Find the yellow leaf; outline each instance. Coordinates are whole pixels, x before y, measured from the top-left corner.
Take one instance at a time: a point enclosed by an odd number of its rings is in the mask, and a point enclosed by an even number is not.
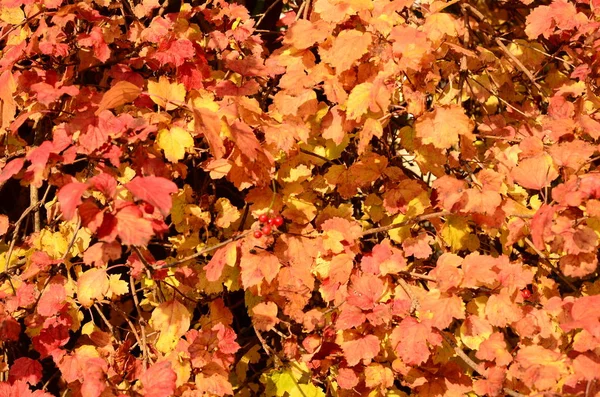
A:
[[[123,295],[129,292],[129,289],[128,284],[125,280],[121,280],[119,275],[114,274],[109,276],[109,289],[112,294],[115,295],[120,296],[118,295]]]
[[[68,248],[68,244],[67,240],[64,235],[60,232],[52,232],[47,229],[43,229],[40,233],[39,237],[40,249],[47,253],[51,258],[55,259],[59,259],[64,255]]]
[[[12,25],[17,25],[24,21],[25,15],[23,11],[19,5],[15,7],[2,7],[0,13],[0,20]]]
[[[171,352],[178,342],[181,337],[189,330],[191,318],[190,312],[183,304],[176,300],[162,303],[154,309],[151,316],[150,323],[153,329],[160,332],[156,345],[157,350],[163,353],[167,353]]]
[[[218,213],[215,223],[218,227],[225,228],[230,227],[232,223],[236,221],[241,217],[241,213],[237,208],[233,206],[227,198],[219,198],[215,204],[215,209]]]
[[[441,236],[447,246],[450,246],[453,252],[464,250],[475,251],[479,246],[479,241],[475,234],[471,234],[471,229],[468,224],[467,220],[463,217],[455,216],[449,216],[446,223],[442,226]]]
[[[105,296],[109,289],[109,280],[105,270],[96,268],[92,268],[83,273],[79,278],[77,284],[77,296],[80,303],[85,307],[91,307],[95,300],[101,300]]]
[[[148,81],[148,92],[153,102],[168,111],[176,109],[181,103],[185,101],[186,94],[185,85],[178,83],[170,83],[167,77],[161,76],[158,82]]]
[[[194,146],[194,141],[190,133],[186,130],[180,127],[174,127],[169,130],[165,129],[160,130],[157,137],[157,144],[163,151],[168,161],[175,163],[184,158],[186,150]]]
[[[347,102],[346,106],[347,118],[351,120],[357,120],[368,111],[371,100],[371,92],[373,84],[366,82],[358,85],[354,87],[349,96]]]

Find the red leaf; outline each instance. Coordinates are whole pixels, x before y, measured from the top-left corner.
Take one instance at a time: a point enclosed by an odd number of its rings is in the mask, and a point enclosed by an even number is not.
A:
[[[21,170],[24,164],[25,160],[24,158],[17,158],[12,160],[6,164],[0,173],[0,185],[6,181],[11,178]]]
[[[103,173],[95,176],[89,180],[89,184],[95,189],[99,191],[107,198],[114,198],[116,193],[117,183],[113,176],[103,172]]]
[[[212,282],[217,281],[220,277],[222,273],[224,267],[226,263],[226,255],[229,248],[229,244],[216,250],[213,256],[209,262],[205,267],[206,277],[208,281]]]
[[[143,217],[142,211],[136,205],[128,205],[121,209],[116,215],[117,224],[116,225],[116,230],[123,244],[128,245],[142,246],[146,245],[153,235],[152,223]]]
[[[18,380],[24,381],[33,385],[34,385],[41,381],[42,377],[42,367],[40,363],[36,360],[31,359],[27,357],[21,357],[14,361],[10,368],[9,375],[9,382],[13,383]]]
[[[171,367],[171,363],[167,361],[163,361],[154,364],[139,377],[143,386],[143,395],[147,397],[162,397],[172,395],[176,388],[176,384],[177,376]]]
[[[82,194],[86,191],[88,187],[88,183],[73,182],[67,184],[60,189],[57,195],[61,210],[63,214],[64,219],[68,221],[74,217],[76,209],[82,202],[81,198]]]
[[[178,191],[176,184],[169,180],[162,177],[149,176],[147,177],[137,177],[124,186],[138,199],[144,200],[159,209],[159,210],[165,218],[170,211],[172,204],[172,200],[170,194],[175,193]]]
[[[66,291],[63,285],[58,283],[51,283],[44,291],[38,303],[37,307],[37,311],[40,315],[48,317],[52,316],[61,310],[64,305],[66,298]]]

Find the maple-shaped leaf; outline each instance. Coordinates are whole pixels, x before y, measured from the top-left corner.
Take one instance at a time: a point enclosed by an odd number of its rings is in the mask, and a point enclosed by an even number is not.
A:
[[[278,258],[274,255],[267,251],[262,250],[255,253],[243,252],[240,260],[241,278],[242,284],[245,289],[255,285],[259,285],[264,279],[269,283],[276,278],[281,266]]]
[[[345,336],[349,338],[344,340],[340,345],[344,353],[344,356],[349,366],[354,366],[360,362],[367,363],[369,362],[379,354],[380,348],[380,341],[378,337],[374,335],[362,335],[346,331]]]
[[[513,322],[520,321],[523,317],[523,312],[520,306],[516,303],[514,301],[505,289],[502,289],[500,293],[498,294],[491,295],[486,304],[485,309],[486,317],[490,324],[499,327],[503,327]]]
[[[487,370],[485,374],[485,378],[474,380],[473,385],[473,390],[479,395],[485,395],[493,397],[502,395],[504,381],[506,377],[507,368],[497,367],[492,367]]]
[[[481,360],[495,361],[498,366],[506,366],[512,362],[513,358],[511,354],[507,349],[507,346],[503,334],[499,332],[495,332],[489,336],[490,337],[481,343],[475,357]]]
[[[180,106],[185,102],[186,92],[184,85],[179,83],[171,83],[167,77],[161,76],[157,82],[153,81],[148,81],[148,92],[153,102],[168,111],[173,110]]]
[[[432,255],[433,251],[431,247],[434,241],[434,240],[429,234],[425,233],[420,233],[417,237],[405,239],[402,243],[403,252],[406,257],[413,256],[418,259],[427,259]]]
[[[331,48],[324,50],[322,46],[318,49],[323,61],[328,63],[336,69],[336,73],[341,73],[347,70],[366,53],[371,42],[371,34],[367,32],[362,32],[352,29],[342,30],[333,41]]]
[[[103,223],[98,233],[100,238],[104,235],[110,236],[118,234],[123,244],[128,245],[143,246],[147,244],[154,234],[152,224],[149,220],[144,218],[141,210],[135,205],[126,205],[118,211],[114,219],[105,215]],[[105,237],[103,241],[112,242],[114,238],[113,239]]]
[[[5,382],[0,382],[0,396],[5,397],[50,397],[53,395],[41,390],[33,391],[32,392],[27,382],[23,380],[18,380],[13,383]]]
[[[164,217],[166,217],[170,211],[172,204],[171,194],[178,192],[177,184],[165,178],[153,176],[143,177],[138,176],[124,186],[138,199],[141,199],[151,204],[159,210]]]
[[[348,294],[347,303],[365,310],[373,309],[376,303],[378,302],[382,295],[384,290],[384,285],[382,280],[377,276],[370,274],[363,274],[359,276],[356,275],[351,277],[351,284],[348,290]]]
[[[586,330],[595,337],[600,337],[600,295],[579,297],[570,308],[570,318],[561,324],[561,328],[567,332],[579,328]]]
[[[173,395],[175,391],[177,376],[173,370],[170,361],[160,361],[149,367],[139,378],[143,387],[142,394],[147,397],[163,397]]]
[[[218,115],[217,112],[219,108],[217,104],[213,102],[217,109],[201,106],[196,106],[193,108],[194,114],[194,128],[197,135],[202,135],[206,138],[212,154],[217,159],[221,159],[226,152],[225,146],[220,135],[221,127],[221,120]]]
[[[420,31],[415,27],[404,25],[394,26],[390,34],[390,38],[393,42],[393,53],[401,58],[397,62],[400,69],[404,71],[411,69],[415,71],[419,71],[428,63],[434,59],[432,52],[432,44],[427,38],[427,34]]]
[[[369,388],[374,388],[379,387],[383,390],[386,390],[392,387],[395,380],[395,377],[393,373],[391,368],[383,365],[379,363],[372,363],[365,368],[365,385]]]
[[[302,50],[310,47],[316,43],[323,42],[330,34],[330,28],[329,24],[321,20],[312,22],[304,19],[299,19],[289,27],[283,40],[284,44],[288,44],[299,50]]]
[[[104,93],[102,98],[95,113],[97,115],[105,110],[112,109],[133,101],[140,95],[142,91],[141,88],[130,82],[122,80],[118,82],[107,91]]]
[[[220,351],[226,354],[233,354],[237,352],[241,347],[236,341],[237,336],[235,332],[231,327],[227,326],[221,322],[213,326],[211,330],[217,332],[218,344]]]
[[[160,130],[156,139],[158,147],[164,151],[166,159],[171,162],[175,163],[184,158],[186,151],[194,146],[194,141],[189,131],[177,126],[175,126],[170,129],[164,129]]]
[[[444,107],[436,107],[433,112],[427,113],[420,117],[415,124],[415,134],[425,144],[430,144],[439,149],[448,149],[459,143],[459,137],[463,136],[470,139],[474,128],[474,123],[464,112],[462,107],[454,105]]]
[[[171,352],[179,340],[190,328],[191,315],[188,309],[181,303],[174,299],[170,301],[162,303],[154,309],[150,320],[150,324],[155,330],[161,332],[156,343],[156,348],[161,352],[165,354]]]
[[[497,274],[493,268],[498,263],[496,259],[488,255],[480,255],[477,251],[466,256],[462,263],[463,277],[461,287],[466,288],[477,288],[483,286],[491,288],[499,282],[496,280]]]
[[[559,176],[558,170],[553,161],[551,156],[546,153],[541,153],[539,155],[525,159],[519,162],[518,166],[511,171],[511,175],[518,184],[525,188],[530,189],[539,190],[547,186]]]
[[[277,305],[273,302],[261,302],[252,308],[252,321],[255,328],[262,331],[269,331],[280,321],[277,317],[278,309]]]
[[[426,361],[431,354],[429,348],[430,344],[436,346],[441,344],[441,336],[431,333],[431,328],[411,317],[405,317],[396,328],[395,327],[390,335],[390,342],[397,355],[408,365],[418,365]]]
[[[436,266],[430,273],[437,281],[437,287],[440,291],[445,292],[460,285],[463,278],[463,271],[460,267],[462,263],[462,258],[455,254],[449,253],[444,253],[438,258]]]
[[[99,191],[103,194],[106,198],[111,199],[115,197],[117,186],[117,182],[114,176],[104,172],[103,172],[91,178],[88,182],[90,186]]]
[[[536,345],[522,346],[516,355],[515,360],[519,367],[519,378],[529,387],[534,387],[538,390],[548,390],[556,387],[558,380],[567,375],[569,371],[567,364],[567,358],[563,353]]]
[[[420,309],[421,317],[423,322],[428,322],[434,327],[440,330],[444,329],[450,325],[454,319],[465,319],[465,309],[463,300],[459,296],[455,295],[442,294],[441,290],[435,289],[431,289],[427,294],[420,302]]]
[[[264,152],[253,130],[246,124],[237,120],[229,125],[232,139],[245,156],[252,161],[257,161],[259,154]]]
[[[361,269],[365,272],[384,276],[388,274],[396,274],[406,268],[406,260],[402,252],[398,249],[392,246],[389,240],[385,239],[382,243],[378,244],[374,247],[370,255],[363,256],[361,263]]]
[[[10,367],[8,379],[11,384],[17,381],[23,381],[28,383],[32,385],[35,385],[42,380],[42,366],[39,361],[31,359],[27,357],[23,357],[16,359]]]
[[[542,34],[545,38],[549,38],[554,32],[556,28],[563,30],[577,29],[582,24],[587,22],[585,15],[577,12],[575,5],[565,0],[556,0],[549,6],[538,6],[527,16],[525,32],[530,39],[535,39]]]
[[[81,198],[82,194],[86,191],[88,187],[88,183],[73,182],[65,185],[61,188],[57,194],[58,199],[63,216],[66,221],[71,220],[74,216],[77,208],[82,202]]]
[[[105,270],[97,268],[93,268],[84,272],[79,278],[77,284],[77,293],[78,301],[85,307],[91,307],[96,300],[100,300],[104,298],[109,289],[109,281],[108,276]]]
[[[66,291],[63,285],[55,282],[51,282],[49,286],[45,289],[40,298],[36,307],[38,313],[43,316],[49,317],[54,315],[61,310],[64,305],[66,298]]]
[[[341,308],[340,312],[335,324],[337,330],[342,330],[349,329],[354,327],[358,327],[366,321],[367,317],[361,308],[350,304],[344,304]]]
[[[19,172],[20,172],[23,167],[25,162],[25,158],[20,157],[12,160],[5,165],[0,173],[0,186]]]

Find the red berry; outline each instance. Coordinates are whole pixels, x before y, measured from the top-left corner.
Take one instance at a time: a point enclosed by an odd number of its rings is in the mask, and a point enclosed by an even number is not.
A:
[[[257,230],[257,231],[254,232],[254,237],[258,239],[262,237],[263,236],[262,232]]]
[[[261,214],[258,219],[259,219],[260,222],[263,223],[267,222],[269,218],[266,214]]]
[[[261,230],[263,234],[268,236],[269,235],[271,234],[272,228],[270,225],[264,225]]]
[[[269,218],[267,222],[269,226],[270,224],[271,226],[274,225],[274,218]]]
[[[283,216],[279,215],[274,218],[273,219],[273,225],[277,227],[282,226],[284,222]]]
[[[521,294],[524,299],[526,300],[530,298],[532,294],[530,290],[526,288],[522,290],[521,289]]]

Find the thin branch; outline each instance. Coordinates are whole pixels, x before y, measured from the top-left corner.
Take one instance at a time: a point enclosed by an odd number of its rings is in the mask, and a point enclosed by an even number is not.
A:
[[[550,261],[545,254],[538,249],[528,237],[525,237],[524,240],[530,248],[534,250],[537,255],[545,262],[551,272],[557,275],[574,293],[579,291],[571,281],[566,278],[559,269],[554,266]]]
[[[227,245],[232,242],[236,241],[248,235],[253,231],[250,230],[243,233],[228,239],[218,244],[206,248],[195,254],[190,255],[175,262],[157,267],[154,269],[162,269],[174,267],[178,266],[188,261],[192,260],[205,254]]]
[[[96,302],[93,306],[96,310],[103,321],[109,330],[112,335],[118,340],[114,332],[114,329],[112,325],[104,315],[97,303]]]
[[[258,20],[255,25],[256,26],[258,27],[262,21],[263,21],[266,16],[281,0],[275,0],[264,12]]]
[[[530,80],[535,87],[542,93],[543,93],[542,87],[537,82],[534,75],[526,68],[516,56],[509,51],[507,47],[503,44],[499,38],[496,38],[495,41],[496,43],[502,50],[515,64]]]
[[[366,230],[362,232],[362,237],[369,235],[387,231],[423,221],[425,220],[447,216],[453,214],[449,211],[441,211],[432,213],[421,215],[407,220],[399,223],[389,225],[371,229]]]
[[[140,326],[141,342],[140,348],[142,351],[142,357],[144,369],[146,370],[148,366],[149,357],[145,331],[144,324],[145,326],[146,322],[142,316],[138,298],[135,292],[135,282],[132,275],[130,273],[130,288],[132,292],[132,296],[134,303],[138,316],[138,322]]]

